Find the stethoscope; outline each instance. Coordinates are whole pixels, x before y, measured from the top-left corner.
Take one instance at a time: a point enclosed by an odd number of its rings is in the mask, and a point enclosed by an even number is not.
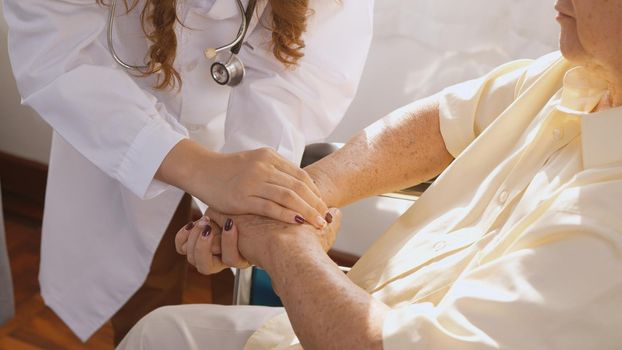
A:
[[[230,54],[227,60],[221,61],[216,61],[210,66],[211,75],[215,82],[221,85],[236,86],[241,82],[245,74],[245,69],[243,63],[238,56],[240,50],[248,30],[249,23],[256,5],[256,0],[250,0],[247,9],[245,10],[241,0],[236,0],[238,8],[242,18],[241,24],[235,40],[228,44],[217,48],[208,48],[204,50],[205,57],[209,60],[214,59],[221,51],[230,50]],[[109,12],[108,29],[107,38],[109,50],[114,60],[122,67],[126,69],[140,72],[144,72],[148,69],[148,65],[131,65],[127,63],[119,57],[114,48],[113,37],[113,30],[117,0],[112,0]]]

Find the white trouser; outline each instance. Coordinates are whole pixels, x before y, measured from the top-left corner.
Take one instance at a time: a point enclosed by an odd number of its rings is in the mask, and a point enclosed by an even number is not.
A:
[[[151,350],[166,349],[239,350],[243,348],[249,337],[271,317],[283,312],[283,308],[254,306],[229,306],[202,304],[192,305],[170,306],[160,308],[152,312],[139,321],[126,336],[118,347],[118,350],[132,350],[147,349]]]

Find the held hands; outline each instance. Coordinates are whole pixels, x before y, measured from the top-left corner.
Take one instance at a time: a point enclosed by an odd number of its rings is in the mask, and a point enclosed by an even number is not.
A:
[[[306,222],[318,228],[326,226],[325,215],[328,209],[321,197],[321,192],[308,174],[297,166],[289,162],[269,148],[226,154],[211,152],[192,140],[182,140],[169,152],[155,174],[156,179],[180,188],[198,198],[213,208],[222,212],[239,215],[244,214],[253,214],[269,217],[283,222],[301,224]]]
[[[328,210],[320,196],[320,192],[309,175],[303,170],[283,158],[274,151],[268,148],[223,155],[218,156],[215,168],[207,169],[206,176],[210,177],[210,185],[203,185],[207,190],[205,197],[210,207],[225,213],[238,214],[254,214],[269,217],[286,223],[299,224],[306,222],[318,228],[322,228],[326,225],[325,216]]]
[[[226,216],[210,208],[204,217],[196,222],[188,224],[177,233],[175,242],[178,253],[186,255],[190,264],[196,267],[199,272],[205,274],[211,274],[216,273],[228,267],[246,268],[251,264],[263,267],[270,263],[271,259],[278,259],[279,252],[275,243],[279,241],[293,239],[302,239],[309,240],[309,244],[320,244],[326,252],[332,245],[341,224],[341,212],[336,209],[330,209],[328,218],[333,221],[322,229],[316,229],[308,225],[302,225],[288,224],[271,219],[252,215],[236,216]]]

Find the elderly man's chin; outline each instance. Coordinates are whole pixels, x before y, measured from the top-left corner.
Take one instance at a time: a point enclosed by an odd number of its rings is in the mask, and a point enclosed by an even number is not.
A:
[[[560,21],[561,29],[559,44],[560,50],[563,56],[568,60],[572,62],[577,64],[581,64],[585,63],[587,59],[587,55],[578,38],[575,24],[566,22],[565,24],[563,20]]]

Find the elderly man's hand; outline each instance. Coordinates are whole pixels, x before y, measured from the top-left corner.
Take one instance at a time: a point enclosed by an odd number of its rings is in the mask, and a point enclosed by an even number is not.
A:
[[[204,274],[216,273],[227,267],[245,268],[249,266],[249,262],[258,266],[264,266],[269,260],[279,255],[279,251],[273,247],[287,245],[276,245],[280,240],[289,239],[311,239],[310,243],[318,242],[327,251],[333,244],[341,222],[341,212],[335,208],[329,211],[332,216],[332,223],[326,226],[323,230],[319,230],[309,225],[293,225],[262,217],[250,215],[236,216],[227,216],[211,209],[206,212],[204,218],[181,229],[176,236],[176,246],[179,253],[187,255],[189,263],[196,267],[198,271]]]

